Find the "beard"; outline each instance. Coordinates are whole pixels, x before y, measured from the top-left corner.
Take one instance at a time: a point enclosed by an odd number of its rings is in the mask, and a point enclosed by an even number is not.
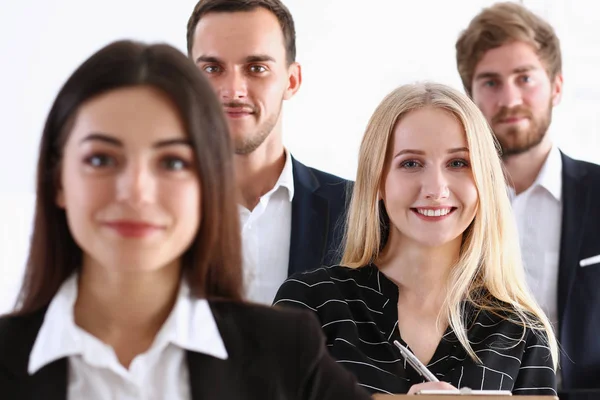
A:
[[[257,127],[256,131],[248,133],[246,132],[239,137],[235,136],[233,138],[234,151],[236,155],[246,155],[253,152],[264,143],[276,125],[280,115],[282,107],[283,99],[282,99],[277,110],[272,114],[263,122]],[[232,102],[224,104],[225,107],[234,108],[238,107],[251,110],[252,115],[256,115],[259,110],[255,107],[249,104],[237,102]]]
[[[530,122],[528,128],[523,128],[515,126],[509,128],[502,131],[494,130],[494,133],[501,147],[502,153],[502,157],[505,158],[524,153],[540,144],[546,135],[552,119],[552,103],[551,100],[544,114],[538,117],[534,116],[531,110],[524,106],[519,106],[511,108],[503,107],[492,119],[492,127],[496,126],[502,120],[513,117],[527,118]]]
[[[248,134],[244,134],[242,138],[234,140],[234,150],[236,155],[246,155],[251,153],[261,146],[270,134],[275,126],[279,117],[279,112],[272,115],[258,127],[254,133]]]

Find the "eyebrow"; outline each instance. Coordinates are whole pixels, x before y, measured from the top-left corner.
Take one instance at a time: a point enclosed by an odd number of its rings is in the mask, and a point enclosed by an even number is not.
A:
[[[92,133],[83,138],[80,142],[80,145],[87,142],[101,142],[112,146],[119,147],[123,147],[123,143],[118,139],[109,135],[101,133]],[[181,138],[175,138],[173,139],[168,139],[159,141],[154,143],[152,147],[155,148],[160,148],[169,146],[178,145],[191,146],[191,142],[189,140]]]
[[[264,54],[257,54],[248,56],[244,59],[244,63],[269,62],[276,62],[275,58],[271,56]],[[207,63],[224,64],[223,60],[217,57],[213,56],[201,55],[196,59],[196,63],[204,62]]]
[[[394,159],[400,156],[406,154],[419,155],[423,155],[427,154],[424,151],[412,149],[405,149],[398,152],[398,153],[394,155]],[[448,154],[452,154],[460,152],[469,152],[469,149],[466,147],[461,147],[459,148],[452,148],[447,151]]]
[[[526,65],[515,68],[511,72],[511,74],[518,74],[535,70],[539,69],[539,68],[533,65]],[[477,74],[474,79],[476,80],[480,80],[500,77],[500,74],[495,72],[482,72],[478,74]]]

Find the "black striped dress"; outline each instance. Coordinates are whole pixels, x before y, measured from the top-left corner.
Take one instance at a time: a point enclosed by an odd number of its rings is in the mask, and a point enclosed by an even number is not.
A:
[[[320,268],[314,271],[296,274],[287,279],[277,293],[274,304],[278,306],[290,306],[308,309],[316,313],[320,320],[330,352],[337,361],[355,374],[359,383],[372,393],[386,393],[397,394],[406,393],[413,384],[422,383],[423,379],[402,358],[392,341],[397,340],[406,346],[397,328],[398,320],[398,287],[372,264],[358,269],[337,266]],[[527,329],[523,338],[523,328],[505,319],[487,312],[474,313],[472,309],[468,313],[468,330],[467,335],[473,349],[482,361],[479,365],[469,357],[450,328],[445,333],[427,367],[442,381],[446,381],[459,388],[465,387],[481,390],[509,390],[518,395],[556,395],[556,378],[549,349],[541,333]]]

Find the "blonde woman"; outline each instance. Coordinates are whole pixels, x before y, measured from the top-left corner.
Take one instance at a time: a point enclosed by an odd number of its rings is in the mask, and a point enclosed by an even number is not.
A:
[[[312,309],[320,318],[330,352],[339,362],[355,374],[361,384],[373,393],[414,393],[421,389],[469,387],[473,389],[509,390],[516,394],[556,394],[556,376],[557,344],[549,322],[526,287],[516,233],[497,147],[486,121],[475,105],[463,94],[446,86],[429,83],[402,86],[388,95],[377,108],[368,125],[360,150],[357,178],[349,211],[342,264],[292,276],[281,286],[274,303]],[[425,383],[422,377],[403,360],[393,340],[405,344],[442,383]]]

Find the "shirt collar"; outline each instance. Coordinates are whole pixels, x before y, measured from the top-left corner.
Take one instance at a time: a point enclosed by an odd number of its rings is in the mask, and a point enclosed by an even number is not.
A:
[[[187,283],[183,279],[173,310],[161,328],[152,346],[153,347],[171,343],[185,350],[206,354],[221,359],[227,359],[228,355],[217,326],[209,304],[207,300],[192,297]],[[73,275],[65,281],[51,302],[47,310],[41,327],[36,338],[29,360],[28,373],[33,374],[46,365],[65,357],[76,355],[82,355],[84,351],[84,333],[74,322],[73,309],[77,295],[77,275]]]
[[[172,312],[159,334],[164,333],[168,341],[186,350],[206,354],[224,360],[228,358],[227,352],[209,304],[207,300],[194,298],[191,294],[189,286],[183,279],[178,299]]]
[[[559,149],[553,145],[547,158],[534,184],[537,184],[546,189],[556,200],[560,202],[562,198],[562,160]]]
[[[81,353],[83,348],[80,335],[77,334],[76,327],[73,316],[73,308],[77,295],[77,279],[75,274],[64,282],[57,293],[52,300],[45,314],[44,319],[33,346],[28,365],[28,371],[31,375],[36,372],[44,366],[52,362],[61,358]]]
[[[545,189],[549,193],[558,201],[560,202],[562,198],[562,158],[559,149],[553,145],[536,179],[529,189],[539,186]],[[507,184],[508,194],[512,202],[516,196],[514,188]]]
[[[293,163],[292,165],[291,153],[285,149],[286,158],[285,162],[284,167],[279,178],[274,187],[274,191],[280,187],[284,187],[288,190],[289,198],[290,203],[293,200],[294,192]]]

